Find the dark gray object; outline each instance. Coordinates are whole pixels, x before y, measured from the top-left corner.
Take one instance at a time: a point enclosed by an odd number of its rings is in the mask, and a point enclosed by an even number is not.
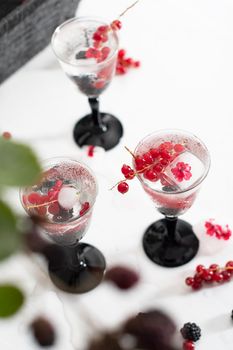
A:
[[[9,13],[3,17],[0,16],[0,83],[3,81],[29,60],[36,54],[42,50],[45,46],[49,44],[51,37],[56,27],[66,20],[70,18],[74,17],[78,4],[81,0],[24,0],[21,5],[17,6],[13,9],[11,8]],[[7,2],[12,0],[3,0],[5,7]],[[7,13],[7,9],[3,9],[2,13]]]

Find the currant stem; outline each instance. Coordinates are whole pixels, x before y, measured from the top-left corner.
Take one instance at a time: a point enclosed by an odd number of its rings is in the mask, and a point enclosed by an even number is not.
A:
[[[27,206],[27,209],[37,208],[45,206],[47,206],[56,202],[58,202],[58,200],[55,200],[41,204],[35,205],[31,205]]]
[[[126,146],[124,146],[127,151],[131,154],[131,155],[135,160],[136,157],[130,149]]]
[[[140,0],[138,0],[136,1],[125,10],[119,15],[119,19],[120,18],[125,15],[126,11],[127,12],[137,4]]]

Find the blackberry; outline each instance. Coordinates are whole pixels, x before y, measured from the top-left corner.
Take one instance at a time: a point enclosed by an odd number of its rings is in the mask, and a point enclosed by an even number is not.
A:
[[[232,309],[231,316],[232,321],[233,319],[233,311]]]
[[[163,186],[162,189],[164,192],[172,192],[177,190],[177,187],[169,185],[170,186]]]
[[[201,331],[200,327],[195,324],[196,323],[192,323],[188,322],[190,323],[185,323],[182,329],[180,330],[182,335],[184,339],[190,340],[195,342],[199,340],[201,336]]]
[[[86,51],[79,51],[75,56],[75,57],[77,60],[80,59],[86,59]]]

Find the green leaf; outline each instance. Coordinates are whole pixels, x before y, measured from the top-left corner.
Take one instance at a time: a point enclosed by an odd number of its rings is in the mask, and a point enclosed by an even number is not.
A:
[[[0,185],[15,186],[26,186],[35,183],[41,170],[39,163],[33,151],[29,147],[25,145],[0,138]]]
[[[6,258],[13,253],[20,247],[22,235],[21,237],[17,229],[17,220],[14,214],[11,210],[5,203],[0,200],[0,260]]]
[[[9,317],[13,315],[20,309],[24,302],[24,295],[21,290],[14,286],[9,284],[3,284],[5,285],[0,285],[0,317],[3,318]]]

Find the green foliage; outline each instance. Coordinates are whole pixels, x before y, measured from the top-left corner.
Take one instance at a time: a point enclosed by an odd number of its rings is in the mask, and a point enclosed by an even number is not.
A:
[[[0,200],[0,260],[1,260],[7,257],[16,251],[19,247],[21,243],[21,238],[22,238],[17,229],[17,221],[16,217],[12,211],[5,203]]]
[[[24,296],[22,292],[16,287],[12,285],[8,284],[3,284],[5,285],[0,285],[0,317],[3,318],[9,317],[13,315],[20,309],[24,302]]]
[[[32,150],[28,146],[0,138],[0,185],[13,186],[25,186],[33,184],[37,180],[39,172],[41,171],[40,166],[36,157]]]

